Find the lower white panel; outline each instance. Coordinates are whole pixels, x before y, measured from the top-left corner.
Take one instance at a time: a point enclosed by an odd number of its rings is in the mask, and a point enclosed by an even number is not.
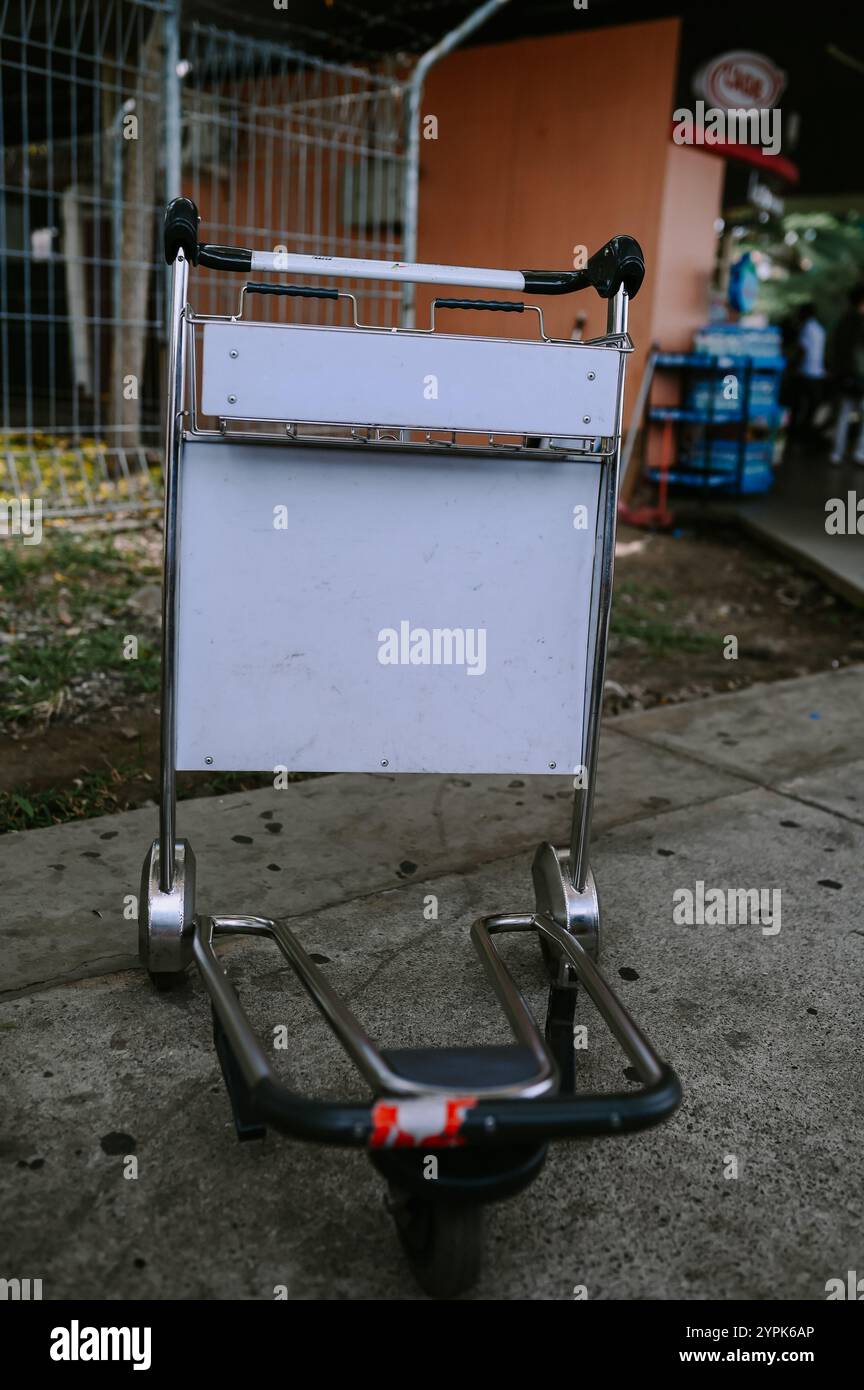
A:
[[[185,443],[181,467],[177,766],[182,769],[512,773],[564,772],[580,765],[596,516],[600,464],[542,458],[488,458],[403,451],[191,440]]]

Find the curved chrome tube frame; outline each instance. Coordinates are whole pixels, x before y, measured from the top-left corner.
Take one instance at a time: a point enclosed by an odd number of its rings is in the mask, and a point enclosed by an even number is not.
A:
[[[284,922],[251,916],[200,918],[194,944],[194,956],[248,1086],[253,1086],[263,1078],[276,1080],[236,995],[219,967],[212,936],[233,934],[272,938],[360,1073],[376,1095],[411,1096],[439,1094],[441,1087],[410,1081],[393,1070],[342,999]],[[518,1043],[531,1051],[537,1068],[534,1075],[525,1083],[494,1088],[453,1088],[451,1095],[536,1097],[554,1091],[557,1079],[556,1067],[529,1009],[486,934],[472,933],[477,950]],[[487,919],[493,930],[508,930],[510,922],[529,923],[530,919],[500,917]]]
[[[618,1133],[648,1127],[666,1118],[680,1103],[680,1087],[674,1073],[664,1065],[578,940],[546,915],[528,913],[491,916],[475,921],[470,934],[518,1042],[532,1051],[537,1061],[537,1075],[518,1085],[447,1091],[446,1100],[467,1099],[470,1105],[459,1131],[460,1144],[506,1145],[532,1140]],[[374,1105],[381,1096],[413,1100],[442,1095],[441,1088],[413,1082],[395,1072],[286,925],[268,918],[240,916],[198,919],[193,953],[242,1082],[243,1096],[231,1093],[235,1108],[296,1137],[346,1145],[365,1145],[375,1141]],[[212,938],[232,933],[273,938],[375,1095],[371,1102],[325,1102],[296,1095],[279,1081],[221,965]],[[535,931],[548,937],[565,956],[637,1072],[643,1087],[639,1091],[604,1095],[558,1095],[555,1065],[520,993],[501,960],[493,937],[510,931]]]

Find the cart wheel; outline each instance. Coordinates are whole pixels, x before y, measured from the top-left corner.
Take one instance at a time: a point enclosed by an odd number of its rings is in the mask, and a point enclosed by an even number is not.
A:
[[[173,972],[157,971],[148,971],[149,978],[156,991],[162,993],[177,989],[187,978],[185,971]]]
[[[401,1243],[417,1282],[429,1297],[441,1299],[455,1298],[469,1290],[478,1278],[482,1262],[483,1242],[483,1206],[475,1202],[454,1202],[438,1199],[412,1197],[391,1189],[390,1207]]]

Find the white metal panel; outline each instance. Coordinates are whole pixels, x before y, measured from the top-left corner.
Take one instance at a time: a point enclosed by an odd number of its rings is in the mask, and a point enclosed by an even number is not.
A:
[[[477,339],[460,335],[218,322],[204,324],[202,408],[205,415],[235,418],[373,425],[408,425],[431,429],[597,438],[614,434],[621,353],[579,344],[512,339]]]
[[[356,771],[541,773],[580,766],[599,464],[536,457],[469,457],[405,451],[189,440],[184,447],[181,477],[177,765],[182,769]],[[468,643],[462,659],[446,664],[446,638],[434,648],[434,630],[460,630]],[[380,654],[423,658],[424,631],[430,635],[430,659],[381,664]],[[403,622],[415,640],[400,650]],[[388,654],[386,629],[397,634]]]

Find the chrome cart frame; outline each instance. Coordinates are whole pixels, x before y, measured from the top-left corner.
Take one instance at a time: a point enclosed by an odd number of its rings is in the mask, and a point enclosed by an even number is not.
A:
[[[616,236],[579,271],[506,271],[251,252],[200,243],[198,210],[188,199],[176,199],[166,211],[165,252],[173,270],[165,460],[165,511],[159,836],[144,861],[139,917],[140,958],[159,987],[168,988],[194,960],[213,1003],[214,1037],[240,1138],[260,1136],[268,1125],[297,1138],[366,1148],[391,1185],[399,1234],[424,1287],[433,1294],[456,1293],[476,1275],[476,1258],[456,1259],[441,1230],[442,1212],[465,1246],[477,1242],[465,1209],[519,1190],[539,1169],[549,1140],[636,1131],[669,1117],[681,1100],[678,1079],[653,1049],[597,968],[600,907],[588,859],[612,586],[625,361],[629,352],[628,303],[642,284],[645,263],[635,240]],[[540,845],[533,862],[534,907],[522,913],[492,915],[475,922],[470,935],[516,1041],[509,1047],[379,1050],[283,921],[256,916],[206,916],[196,913],[195,859],[190,844],[177,836],[178,668],[181,611],[179,571],[184,450],[233,442],[280,444],[279,459],[331,450],[334,464],[395,456],[400,464],[436,467],[435,460],[587,463],[597,472],[596,515],[592,544],[584,697],[570,846]],[[386,362],[395,374],[436,335],[435,311],[453,308],[537,314],[540,344],[553,348],[523,395],[543,394],[548,369],[553,394],[578,376],[580,397],[602,379],[608,412],[575,414],[584,436],[564,430],[558,415],[548,429],[517,403],[511,420],[503,406],[483,425],[483,390],[466,390],[455,421],[419,403],[412,423],[403,402],[391,411],[377,400]],[[272,938],[373,1093],[366,1102],[338,1103],[296,1096],[277,1078],[215,953],[218,939],[231,933]],[[556,295],[591,287],[608,301],[607,333],[600,339],[566,345],[547,337],[538,305],[471,299],[435,299],[428,330],[384,330],[358,323],[356,298],[345,291],[294,284],[246,282],[239,291],[237,314],[221,319],[195,315],[188,296],[190,264],[215,270],[388,280]],[[268,408],[260,370],[238,361],[265,326],[245,317],[251,293],[343,300],[353,307],[348,326],[323,330],[269,323],[274,358],[298,333],[331,335],[301,342],[359,372],[370,355],[366,395],[349,417],[347,409],[317,410],[314,389],[298,420]],[[577,982],[583,985],[639,1076],[639,1090],[603,1095],[577,1094],[573,1063],[573,1026]],[[498,953],[497,936],[514,931],[537,934],[550,979],[549,1015],[542,1033]],[[435,336],[436,352],[457,364],[468,349],[488,356],[517,383],[542,360],[503,347],[511,340]],[[445,1160],[433,1207],[417,1165],[430,1148]],[[429,765],[367,755],[364,769],[415,770]],[[213,763],[180,727],[186,767]],[[561,764],[529,762],[529,771],[553,771]],[[529,427],[514,430],[520,407]],[[325,759],[305,770],[332,770]]]

